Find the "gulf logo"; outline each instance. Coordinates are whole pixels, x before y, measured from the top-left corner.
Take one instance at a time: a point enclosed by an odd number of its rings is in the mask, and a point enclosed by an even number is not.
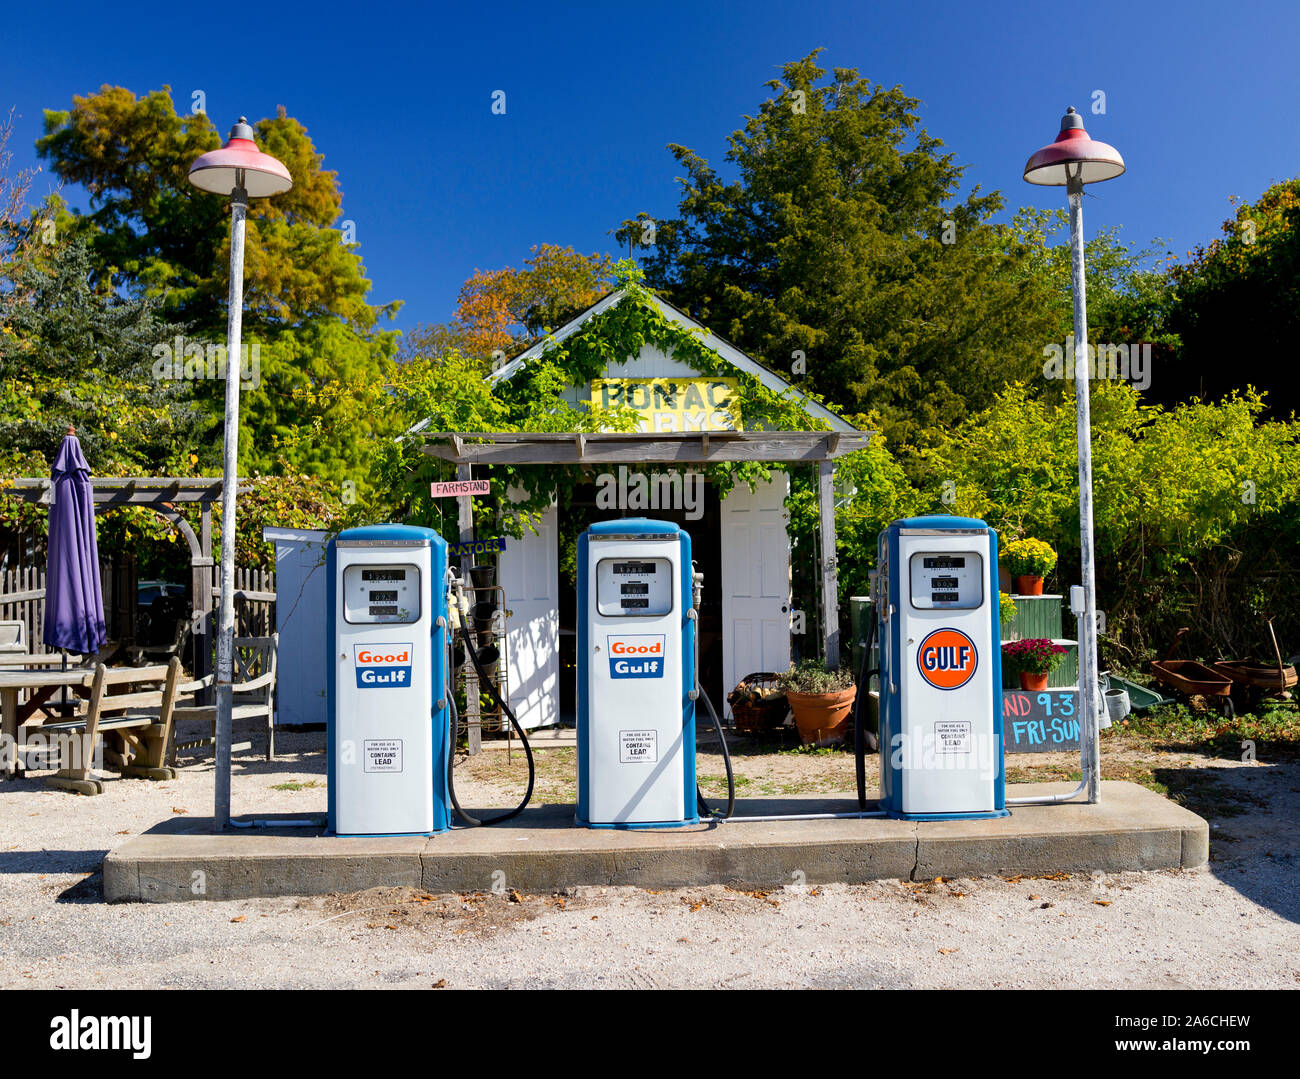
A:
[[[615,679],[640,678],[663,678],[665,667],[665,635],[607,636],[609,650],[610,678]]]
[[[965,633],[953,628],[942,628],[932,632],[922,641],[917,654],[917,664],[922,677],[931,685],[942,690],[954,690],[964,685],[973,677],[978,665],[978,653],[974,643]]]
[[[359,644],[354,646],[354,666],[357,689],[392,688],[404,688],[412,685],[412,642],[397,643]]]

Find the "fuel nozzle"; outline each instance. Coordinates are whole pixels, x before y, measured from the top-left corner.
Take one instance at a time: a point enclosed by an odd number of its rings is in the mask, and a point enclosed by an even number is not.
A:
[[[701,605],[704,579],[704,574],[697,569],[697,564],[693,559],[692,564],[692,609],[698,611]]]
[[[464,582],[453,567],[449,566],[446,571],[447,605],[449,611],[456,611],[462,616],[467,616],[469,612],[469,604],[464,591]]]

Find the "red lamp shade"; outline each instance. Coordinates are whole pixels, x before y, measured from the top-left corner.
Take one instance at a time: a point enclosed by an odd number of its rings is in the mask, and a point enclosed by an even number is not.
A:
[[[1024,171],[1024,178],[1027,182],[1040,185],[1064,186],[1075,176],[1084,184],[1111,179],[1120,175],[1125,171],[1124,161],[1118,151],[1108,144],[1091,139],[1084,129],[1081,116],[1070,106],[1062,120],[1060,132],[1055,141],[1040,149],[1029,158]]]
[[[227,142],[219,149],[207,152],[196,159],[190,168],[188,176],[190,182],[199,189],[227,196],[231,195],[239,185],[240,174],[248,196],[254,198],[275,195],[289,190],[292,186],[292,179],[286,166],[277,159],[258,150],[253,140],[253,131],[243,116],[231,129]]]

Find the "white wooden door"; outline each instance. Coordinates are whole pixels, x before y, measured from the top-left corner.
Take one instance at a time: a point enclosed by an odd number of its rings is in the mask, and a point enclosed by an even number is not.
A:
[[[507,609],[514,613],[507,622],[508,699],[522,727],[529,730],[559,723],[558,519],[554,505],[542,517],[537,534],[527,532],[522,540],[508,539],[506,549],[499,556],[500,582],[505,589]]]
[[[790,551],[786,528],[788,516],[783,504],[790,485],[787,472],[773,471],[770,483],[760,484],[751,492],[746,484],[740,484],[721,502],[724,697],[745,675],[758,671],[781,672],[790,667]]]

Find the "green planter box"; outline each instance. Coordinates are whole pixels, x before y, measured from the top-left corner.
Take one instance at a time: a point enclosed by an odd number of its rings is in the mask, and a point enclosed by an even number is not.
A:
[[[1056,640],[1063,637],[1063,597],[1057,594],[1038,596],[1012,595],[1016,608],[1015,616],[1002,623],[1002,641],[1042,638]]]

